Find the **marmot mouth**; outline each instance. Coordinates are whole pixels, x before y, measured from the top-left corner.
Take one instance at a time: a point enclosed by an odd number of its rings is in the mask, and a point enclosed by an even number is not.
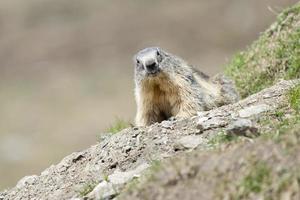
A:
[[[153,77],[159,74],[160,72],[160,70],[157,70],[153,71],[147,71],[146,75],[148,76]]]

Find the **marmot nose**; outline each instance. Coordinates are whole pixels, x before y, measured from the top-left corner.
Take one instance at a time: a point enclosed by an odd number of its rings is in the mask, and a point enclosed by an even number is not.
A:
[[[147,64],[146,67],[147,71],[151,73],[155,73],[158,69],[158,67],[157,63],[153,62],[155,63]]]

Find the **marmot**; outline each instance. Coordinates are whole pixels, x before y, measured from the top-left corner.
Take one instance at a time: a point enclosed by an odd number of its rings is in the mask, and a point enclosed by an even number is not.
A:
[[[197,70],[180,58],[164,51],[158,47],[150,47],[140,51],[134,56],[135,68],[135,94],[137,105],[137,112],[135,121],[137,126],[145,126],[168,119],[172,117],[179,118],[185,118],[193,116],[197,114],[197,111],[206,111],[225,104],[229,104],[235,102],[239,99],[238,93],[234,86],[233,82],[226,78],[222,75],[218,75],[211,79],[205,74]]]

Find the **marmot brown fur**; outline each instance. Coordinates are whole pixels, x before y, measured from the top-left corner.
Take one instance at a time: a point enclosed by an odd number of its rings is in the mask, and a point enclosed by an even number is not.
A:
[[[218,75],[212,79],[203,73],[198,71],[177,56],[168,53],[157,47],[151,47],[140,51],[134,56],[135,64],[135,95],[137,104],[136,125],[143,126],[169,119],[170,117],[181,118],[186,118],[196,115],[198,111],[205,111],[226,104],[235,102],[240,98],[232,82],[221,75]]]

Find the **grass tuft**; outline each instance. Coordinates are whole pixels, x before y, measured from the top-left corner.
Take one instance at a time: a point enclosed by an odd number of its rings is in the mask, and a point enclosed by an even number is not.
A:
[[[79,192],[79,195],[82,197],[84,197],[94,190],[94,189],[98,184],[98,182],[94,181],[92,182],[86,183],[81,189]]]
[[[226,143],[237,140],[239,136],[229,135],[223,132],[222,132],[220,133],[219,133],[215,136],[211,138],[208,142],[209,145],[213,146],[217,146],[223,143]]]
[[[131,126],[132,125],[128,122],[121,119],[117,118],[114,124],[110,126],[107,130],[107,132],[114,134],[117,133],[122,130]]]
[[[300,111],[300,85],[299,85],[295,87],[289,92],[289,101],[290,105],[297,113],[298,115]]]
[[[229,76],[234,80],[239,91],[242,97],[246,97],[274,84],[278,79],[293,79],[300,78],[300,30],[298,24],[300,17],[300,3],[297,3],[296,5],[283,11],[279,16],[276,22],[252,45],[245,51],[236,55],[227,66],[225,72]]]
[[[271,169],[264,163],[262,162],[257,162],[250,171],[242,180],[238,187],[238,198],[236,199],[243,199],[247,197],[251,193],[260,193],[263,189],[263,187],[267,186],[270,180]]]

